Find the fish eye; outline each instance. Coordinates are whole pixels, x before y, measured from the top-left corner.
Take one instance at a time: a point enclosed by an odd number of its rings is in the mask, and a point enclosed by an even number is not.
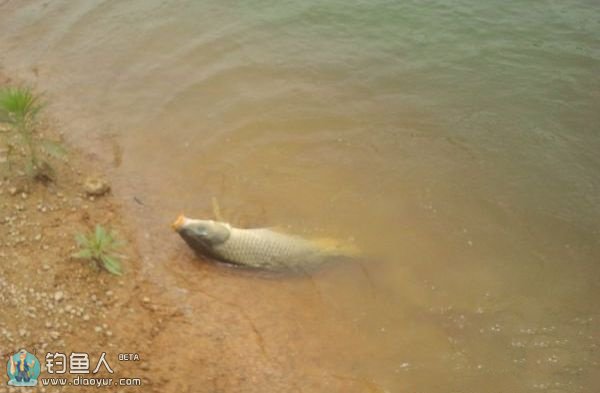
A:
[[[202,237],[206,237],[208,234],[208,228],[207,228],[204,226],[201,226],[194,228],[193,231],[197,236]]]

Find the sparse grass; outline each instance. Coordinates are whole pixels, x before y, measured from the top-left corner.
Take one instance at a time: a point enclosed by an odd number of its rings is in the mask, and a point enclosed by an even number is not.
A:
[[[8,87],[0,89],[0,122],[8,126],[3,139],[6,146],[6,160],[10,171],[15,159],[14,155],[18,153],[25,157],[25,171],[30,177],[40,180],[48,180],[52,179],[54,171],[47,161],[43,159],[44,153],[58,158],[64,156],[65,151],[61,144],[42,137],[37,130],[38,124],[38,115],[43,106],[38,96],[33,93],[31,89],[24,87]]]
[[[75,239],[79,247],[79,251],[72,256],[74,257],[89,260],[95,268],[103,268],[114,275],[122,275],[121,260],[122,256],[115,252],[126,243],[118,239],[115,231],[108,231],[100,225],[96,225],[95,231],[87,235],[81,233],[76,235]]]

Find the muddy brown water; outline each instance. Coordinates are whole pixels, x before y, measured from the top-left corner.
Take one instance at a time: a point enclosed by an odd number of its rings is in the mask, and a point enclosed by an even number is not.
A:
[[[478,392],[593,392],[600,388],[599,360],[600,196],[599,80],[596,73],[600,64],[598,10],[590,1],[523,5],[519,2],[348,3],[339,1],[286,3],[149,1],[5,1],[0,4],[0,63],[6,72],[28,81],[45,92],[51,114],[59,120],[67,140],[104,159],[136,228],[145,274],[184,315],[182,323],[157,336],[157,347],[171,349],[155,355],[174,369],[164,381],[172,391],[267,391]],[[369,256],[359,264],[330,267],[310,276],[280,277],[232,269],[198,260],[168,226],[180,211],[194,217],[212,217],[211,197],[216,197],[227,220],[238,226],[281,226],[300,235],[333,237],[356,242]]]

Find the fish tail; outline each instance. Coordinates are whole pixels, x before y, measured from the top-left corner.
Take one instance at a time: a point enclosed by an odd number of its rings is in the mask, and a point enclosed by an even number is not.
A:
[[[358,257],[361,253],[359,248],[353,243],[342,242],[336,239],[328,238],[318,238],[313,240],[314,244],[325,253],[345,256],[352,257]]]

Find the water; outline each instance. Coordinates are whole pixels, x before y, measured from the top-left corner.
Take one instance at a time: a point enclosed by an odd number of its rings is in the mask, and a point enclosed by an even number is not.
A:
[[[256,391],[497,392],[593,392],[600,388],[598,344],[600,232],[600,111],[600,11],[594,1],[428,1],[224,2],[138,1],[98,1],[4,1],[0,6],[0,61],[5,71],[36,84],[45,93],[69,140],[112,166],[117,194],[128,200],[144,257],[144,275],[178,303],[187,321],[176,331],[159,336],[155,345],[180,348],[168,356],[188,382],[167,385],[174,390],[214,383],[231,392],[248,381]],[[311,278],[280,279],[238,272],[198,262],[167,226],[181,210],[191,216],[211,216],[211,197],[217,197],[225,217],[236,225],[282,225],[298,233],[353,239],[373,256],[362,265],[329,269]]]

